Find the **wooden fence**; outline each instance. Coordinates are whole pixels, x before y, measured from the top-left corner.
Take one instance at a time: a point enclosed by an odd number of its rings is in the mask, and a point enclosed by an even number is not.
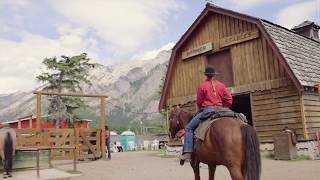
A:
[[[101,151],[101,129],[92,128],[80,129],[75,129],[68,129],[16,129],[17,135],[17,145],[25,147],[45,146],[56,147],[61,147],[76,146],[76,158],[79,160],[90,160],[100,158],[102,154]],[[51,154],[51,158],[57,160],[73,159],[73,154],[72,150],[53,150]]]

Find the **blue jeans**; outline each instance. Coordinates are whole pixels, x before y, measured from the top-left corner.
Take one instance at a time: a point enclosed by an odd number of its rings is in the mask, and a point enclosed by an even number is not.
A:
[[[202,121],[201,117],[206,113],[213,112],[215,111],[214,107],[206,107],[204,108],[203,108],[202,112],[198,113],[188,124],[185,129],[184,141],[183,152],[193,152],[193,143],[194,131],[198,126],[201,122]]]
[[[111,159],[110,144],[110,140],[108,138],[106,141],[107,153],[108,159]]]

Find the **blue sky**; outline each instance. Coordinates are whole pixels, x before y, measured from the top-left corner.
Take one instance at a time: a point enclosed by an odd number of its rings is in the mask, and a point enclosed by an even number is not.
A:
[[[45,57],[59,56],[63,54],[69,56],[85,52],[95,61],[106,65],[126,62],[130,60],[152,58],[162,49],[168,49],[180,38],[204,8],[207,1],[201,0],[91,0],[0,0],[0,64],[0,84],[8,84],[0,89],[0,94],[23,90],[30,90],[37,86],[35,76],[41,72],[41,61]],[[289,28],[307,19],[320,23],[320,0],[216,0],[210,0],[216,5],[268,20]]]

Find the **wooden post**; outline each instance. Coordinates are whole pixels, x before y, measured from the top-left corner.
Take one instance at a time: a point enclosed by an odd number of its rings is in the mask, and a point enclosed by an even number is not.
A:
[[[105,118],[106,114],[106,108],[105,97],[100,97],[100,121],[101,137],[101,147],[102,159],[105,160],[106,158],[106,138],[105,140],[106,134],[105,130],[106,120]]]
[[[166,128],[168,135],[170,134],[169,129],[169,115],[170,107],[167,107],[166,110]]]
[[[30,115],[29,123],[29,127],[31,130],[32,126],[32,115]]]
[[[301,111],[302,125],[303,129],[304,137],[305,140],[309,140],[309,136],[308,133],[306,120],[305,113],[304,104],[303,93],[301,93],[299,94],[300,98],[300,105]]]
[[[251,93],[249,93],[250,98],[250,102],[251,114],[252,120],[251,118],[252,122],[252,127],[256,128],[255,127],[255,123],[254,118],[255,120],[255,114],[253,102],[253,94]]]
[[[36,162],[37,170],[37,178],[40,178],[40,161],[39,163],[40,159],[40,151],[41,150],[37,149],[36,154],[36,158],[37,164]]]
[[[75,138],[75,142],[74,146],[75,144],[75,149],[74,153],[75,153],[74,155],[77,161],[79,159],[80,155],[80,147],[79,149],[80,145],[79,146],[80,142],[79,144],[79,138],[80,134],[79,133],[79,129],[75,128],[74,129]]]
[[[21,119],[18,119],[18,129],[21,129]]]
[[[76,163],[77,159],[76,154],[76,147],[74,147],[73,152],[73,171],[76,172],[77,170]]]
[[[41,128],[41,93],[37,94],[37,110],[36,115],[37,113],[36,120],[36,128],[39,129]]]
[[[53,168],[52,162],[51,158],[52,160],[52,149],[49,149],[48,161],[49,167],[49,168]]]

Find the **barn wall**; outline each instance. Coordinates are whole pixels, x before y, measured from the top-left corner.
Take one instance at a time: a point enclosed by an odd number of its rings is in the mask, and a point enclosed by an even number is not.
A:
[[[306,134],[307,132],[308,139],[315,139],[316,137],[316,132],[319,131],[320,131],[320,96],[318,95],[312,94],[314,95],[309,94],[305,94],[302,96],[304,108],[304,113],[307,131]]]
[[[289,87],[269,90],[263,91],[257,91],[252,94],[252,109],[254,116],[254,125],[257,129],[261,142],[272,141],[273,134],[280,132],[283,128],[287,126],[292,129],[296,130],[299,139],[304,139],[304,130],[301,109],[301,99],[299,95],[294,86],[287,86]]]
[[[196,88],[204,78],[202,72],[205,66],[206,54],[195,56],[185,60],[181,60],[182,52],[198,47],[209,42],[213,42],[214,51],[220,51],[220,39],[226,37],[236,34],[253,30],[257,30],[257,27],[253,24],[227,16],[216,14],[212,14],[207,16],[181,47],[177,52],[168,91],[167,102],[166,106],[186,103],[195,98],[194,93],[195,95]],[[273,88],[277,88],[286,86],[288,81],[283,67],[279,65],[279,61],[272,49],[268,45],[266,40],[260,33],[260,37],[256,39],[229,46],[231,53],[232,60],[234,85],[231,89],[233,93],[236,93],[259,90],[269,90]]]

